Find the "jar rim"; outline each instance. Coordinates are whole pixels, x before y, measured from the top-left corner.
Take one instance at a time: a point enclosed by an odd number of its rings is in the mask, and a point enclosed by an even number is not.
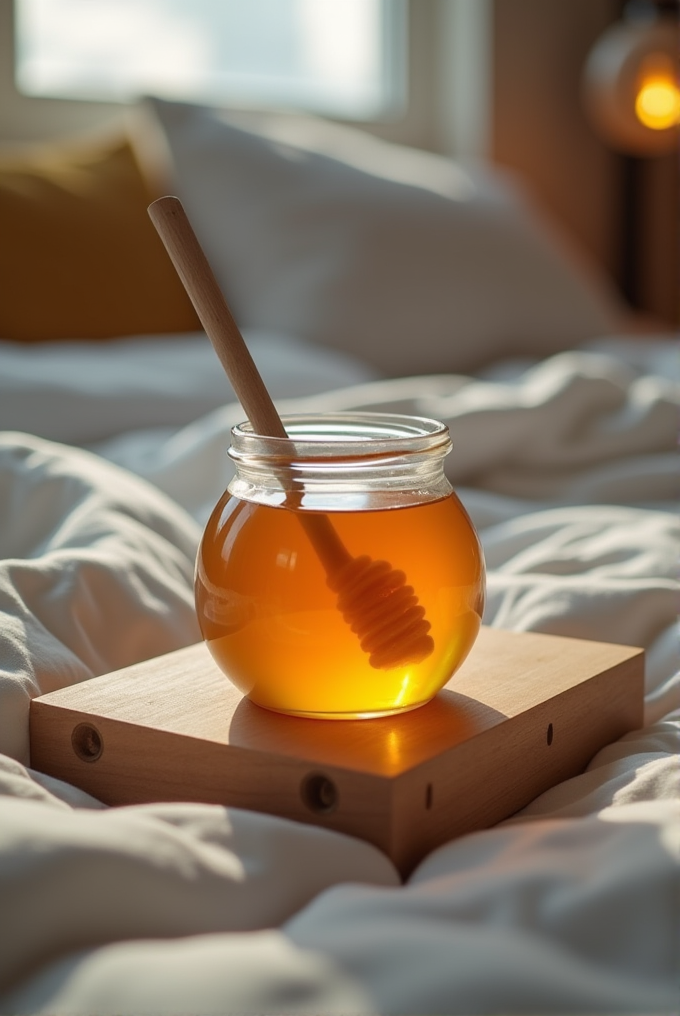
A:
[[[361,444],[366,445],[362,453],[372,457],[399,453],[400,451],[439,450],[445,455],[452,446],[448,425],[432,418],[402,414],[362,411],[358,412],[308,413],[284,415],[282,419],[288,434],[286,438],[260,435],[254,432],[252,425],[247,419],[231,429],[232,447],[229,453],[247,450],[258,455],[301,458],[362,456]]]
[[[240,498],[278,506],[292,506],[324,511],[371,510],[386,507],[401,507],[447,496],[452,490],[443,470],[443,460],[452,447],[448,426],[431,418],[374,412],[285,415],[282,419],[288,438],[255,435],[249,421],[232,428],[232,443],[228,453],[236,467],[236,475],[229,485],[229,491]]]

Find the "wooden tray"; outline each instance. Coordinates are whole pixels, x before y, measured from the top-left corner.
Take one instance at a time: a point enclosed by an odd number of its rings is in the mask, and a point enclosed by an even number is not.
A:
[[[211,802],[275,814],[361,837],[383,850],[405,876],[432,848],[457,835],[488,827],[517,811],[543,791],[582,770],[599,748],[642,724],[644,653],[637,648],[531,633],[519,633],[483,628],[470,656],[441,693],[429,705],[394,717],[352,721],[309,720],[282,716],[253,705],[222,675],[203,643],[34,699],[30,713],[31,763],[34,768],[70,782],[111,805],[167,800]]]

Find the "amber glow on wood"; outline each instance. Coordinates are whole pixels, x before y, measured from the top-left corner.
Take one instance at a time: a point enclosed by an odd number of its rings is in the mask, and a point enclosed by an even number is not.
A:
[[[31,766],[72,783],[111,805],[170,800],[197,801],[258,810],[364,838],[385,852],[405,876],[421,858],[445,841],[505,819],[545,790],[582,771],[598,750],[643,723],[644,653],[639,649],[534,633],[509,632],[483,627],[470,655],[442,692],[421,708],[399,715],[369,720],[326,721],[284,716],[251,704],[220,671],[203,643],[34,699],[30,710]]]

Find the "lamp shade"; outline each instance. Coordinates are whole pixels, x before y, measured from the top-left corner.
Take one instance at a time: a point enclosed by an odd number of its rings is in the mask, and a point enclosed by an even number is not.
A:
[[[672,151],[677,147],[680,135],[680,92],[677,74],[678,48],[678,26],[674,18],[660,18],[652,21],[622,21],[609,28],[599,39],[588,56],[583,75],[583,96],[586,109],[597,132],[610,146],[623,152],[641,156],[658,155]]]

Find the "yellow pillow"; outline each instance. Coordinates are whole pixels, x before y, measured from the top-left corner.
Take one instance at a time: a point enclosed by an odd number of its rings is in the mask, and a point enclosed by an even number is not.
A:
[[[194,331],[200,329],[199,321],[146,212],[147,204],[156,197],[138,165],[127,137],[114,140],[48,145],[35,152],[0,156],[0,338],[29,342],[64,339],[100,339],[128,335]]]

